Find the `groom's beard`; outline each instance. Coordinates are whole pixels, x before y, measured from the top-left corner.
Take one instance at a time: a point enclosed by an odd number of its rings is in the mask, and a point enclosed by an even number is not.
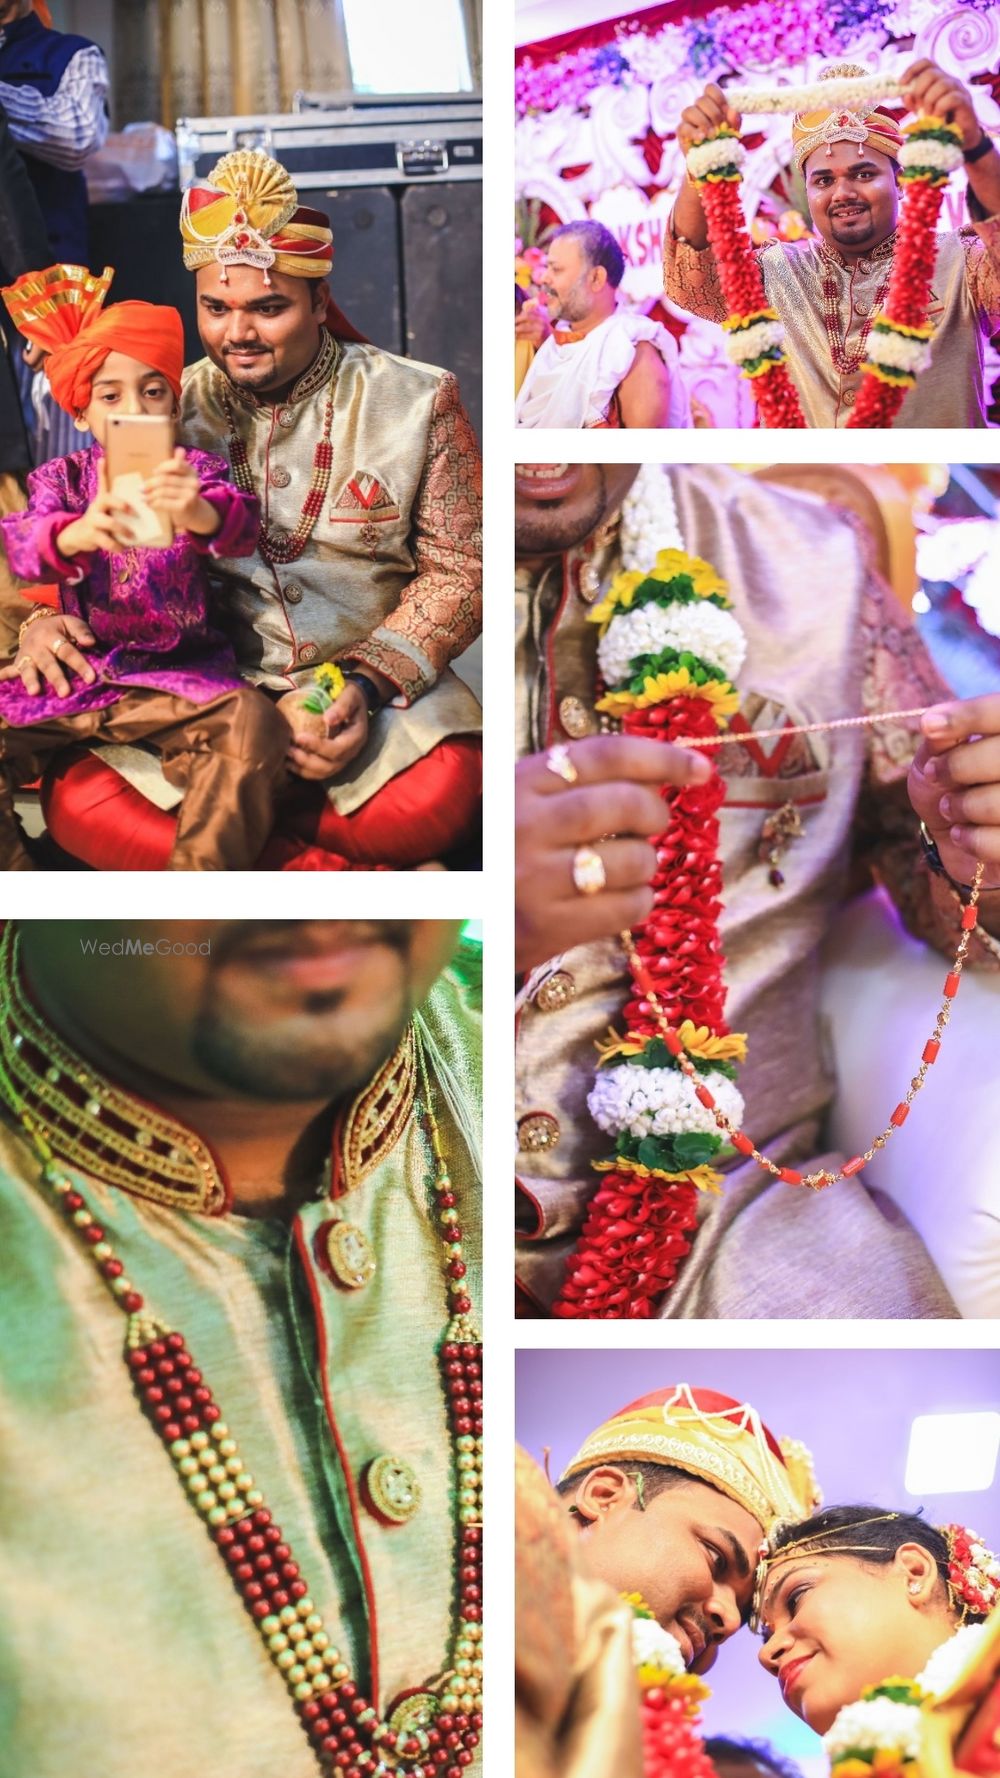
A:
[[[696,1607],[684,1608],[678,1615],[677,1621],[686,1627],[694,1626],[700,1635],[704,1645],[702,1653],[691,1664],[691,1671],[700,1673],[708,1670],[714,1662],[718,1653],[718,1645],[715,1628],[709,1619]]]

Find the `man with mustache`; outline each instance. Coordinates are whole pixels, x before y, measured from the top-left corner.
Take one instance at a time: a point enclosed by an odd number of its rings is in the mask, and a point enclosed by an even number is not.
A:
[[[798,116],[793,121],[793,165],[802,174],[816,238],[794,243],[771,242],[757,250],[769,305],[777,310],[784,328],[789,367],[809,427],[840,427],[848,425],[861,381],[865,347],[874,314],[882,306],[892,269],[899,205],[897,159],[903,136],[897,123],[885,109],[866,105],[858,114],[842,107]],[[984,345],[1000,317],[1000,156],[981,126],[967,88],[929,60],[919,60],[905,70],[903,100],[910,112],[936,114],[961,131],[974,227],[938,234],[930,313],[934,331],[932,364],[907,394],[894,427],[986,426],[983,374]],[[679,192],[665,244],[665,290],[673,302],[692,313],[720,324],[728,317],[697,187],[688,179]],[[682,113],[677,134],[684,151],[724,124],[739,132],[742,121],[713,83]],[[823,78],[863,75],[860,66],[838,65],[826,70]]]
[[[481,619],[480,461],[453,374],[390,355],[363,341],[332,302],[327,284],[334,248],[326,215],[301,204],[287,171],[260,151],[237,151],[184,195],[181,220],[185,264],[196,276],[199,328],[207,356],[187,372],[179,422],[185,443],[227,455],[235,481],[261,499],[263,522],[258,549],[251,558],[215,560],[220,611],[244,676],[273,696],[310,685],[316,668],[335,660],[348,680],[314,730],[301,712],[291,731],[288,760],[293,780],[268,868],[314,868],[375,865],[413,866],[467,843],[476,825],[481,767],[479,703],[449,665],[478,636]],[[47,809],[53,835],[67,850],[97,868],[161,868],[170,846],[169,792],[154,809],[89,756],[61,776]],[[26,634],[25,686],[68,684],[67,672],[87,677],[90,633],[79,621],[57,616],[38,620]],[[148,782],[148,760],[116,753],[116,763]]]
[[[691,426],[690,405],[679,376],[677,344],[663,326],[618,305],[618,294],[625,267],[623,251],[609,230],[595,220],[572,222],[556,230],[549,240],[544,286],[549,317],[523,313],[515,325],[518,336],[532,339],[540,347],[527,372],[516,405],[516,424],[522,427],[673,428]]]
[[[47,1778],[74,1768],[125,1778],[142,1762],[165,1774],[209,1770],[217,1778],[308,1778],[332,1762],[350,1770],[377,1730],[405,1747],[418,1731],[448,1755],[433,1771],[462,1778],[478,1734],[479,1616],[479,1393],[474,1346],[479,1262],[479,953],[449,921],[183,921],[9,922],[0,949],[0,1220],[0,1419],[5,1457],[0,1478],[0,1657],[10,1709],[3,1729],[8,1768]]]
[[[873,873],[891,894],[911,932],[952,957],[977,856],[987,867],[969,963],[996,971],[1000,928],[1000,694],[953,703],[902,608],[872,568],[856,527],[836,507],[720,465],[642,470],[640,519],[628,507],[638,471],[634,465],[519,465],[515,482],[518,783],[516,797],[516,949],[521,972],[516,1060],[518,1282],[520,1311],[531,1318],[551,1312],[595,1190],[593,1167],[611,1148],[587,1109],[597,1049],[620,1018],[631,984],[618,935],[652,913],[653,838],[667,826],[660,787],[704,783],[711,769],[699,752],[631,735],[598,733],[596,626],[587,618],[622,566],[623,532],[639,526],[650,567],[666,539],[656,537],[657,502],[675,506],[685,549],[721,572],[749,647],[738,681],[740,740],[719,751],[727,795],[721,812],[722,912],[729,1028],[749,1034],[742,1077],[747,1129],[778,1164],[807,1170],[822,1153],[825,1115],[834,1091],[819,1012],[819,949],[844,895],[852,852],[863,885]],[[864,1168],[821,1193],[796,1191],[734,1156],[720,1198],[702,1192],[692,1250],[655,1311],[664,1318],[822,1317],[933,1318],[957,1313],[922,1244],[894,1207],[868,1188]],[[757,742],[752,732],[935,704],[939,727],[901,725]],[[580,851],[596,852],[603,882],[582,893],[574,873]],[[575,782],[565,780],[552,748],[566,748]],[[772,844],[781,810],[787,837],[775,855]],[[822,602],[801,596],[821,583]]]
[[[637,1698],[625,1675],[630,1613],[612,1602],[639,1599],[677,1643],[687,1669],[705,1673],[714,1665],[720,1646],[748,1619],[760,1538],[777,1522],[800,1522],[821,1498],[805,1447],[770,1434],[751,1405],[682,1383],[634,1400],[588,1436],[556,1486],[562,1505],[577,1526],[577,1561],[552,1530],[552,1491],[539,1470],[520,1452],[517,1475],[517,1603],[516,1666],[519,1778],[636,1769],[633,1748]],[[575,1637],[555,1661],[548,1643],[549,1625],[564,1618],[574,1624]]]

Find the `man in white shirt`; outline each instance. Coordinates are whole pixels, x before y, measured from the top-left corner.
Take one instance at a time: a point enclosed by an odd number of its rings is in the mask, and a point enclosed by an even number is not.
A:
[[[552,330],[533,359],[516,401],[516,425],[523,427],[622,428],[688,428],[692,425],[689,401],[679,376],[677,343],[662,325],[619,306],[618,291],[624,272],[624,255],[613,234],[597,221],[576,221],[556,230],[549,243],[544,287]]]

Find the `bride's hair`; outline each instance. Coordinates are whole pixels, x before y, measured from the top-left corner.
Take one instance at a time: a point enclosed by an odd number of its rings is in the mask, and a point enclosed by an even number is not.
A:
[[[901,1546],[912,1542],[926,1550],[933,1558],[950,1607],[956,1609],[949,1575],[950,1553],[945,1533],[916,1514],[889,1512],[871,1505],[829,1507],[800,1523],[784,1525],[773,1534],[771,1542],[772,1553],[818,1538],[829,1539],[829,1548],[825,1553],[822,1542],[816,1545],[815,1555],[851,1554],[855,1560],[879,1566],[890,1564]],[[967,1606],[963,1621],[981,1621],[985,1615]],[[837,1536],[838,1531],[845,1534],[842,1545]],[[850,1536],[855,1529],[858,1533],[856,1540]]]

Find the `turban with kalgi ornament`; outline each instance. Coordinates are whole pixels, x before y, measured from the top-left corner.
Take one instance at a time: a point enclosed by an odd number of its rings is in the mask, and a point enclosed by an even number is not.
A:
[[[843,106],[797,114],[792,125],[793,160],[797,170],[802,171],[807,157],[822,147],[831,155],[834,143],[847,140],[868,147],[896,160],[904,140],[903,132],[891,114],[870,100],[853,109]],[[823,69],[820,80],[864,78],[867,70],[856,64],[842,63]]]
[[[822,1503],[809,1452],[797,1441],[775,1438],[750,1405],[718,1393],[679,1384],[632,1401],[589,1436],[564,1473],[562,1481],[601,1465],[625,1466],[630,1462],[657,1463],[687,1472],[694,1479],[717,1489],[751,1514],[767,1534],[777,1523],[802,1521]]]
[[[260,149],[232,151],[217,162],[205,179],[194,183],[183,195],[180,220],[185,268],[192,270],[217,262],[224,283],[231,265],[247,265],[260,271],[266,284],[270,284],[270,270],[293,277],[320,279],[329,275],[333,260],[333,238],[326,214],[301,204],[288,171]],[[357,341],[365,340],[330,299],[325,323],[337,337]]]
[[[184,361],[184,338],[182,318],[175,308],[133,300],[102,306],[115,273],[108,267],[98,276],[79,266],[59,264],[40,272],[23,274],[13,285],[1,290],[11,319],[23,336],[48,354],[45,369],[54,400],[65,412],[79,416],[90,404],[94,377],[110,352],[119,352],[160,373],[179,399]]]

